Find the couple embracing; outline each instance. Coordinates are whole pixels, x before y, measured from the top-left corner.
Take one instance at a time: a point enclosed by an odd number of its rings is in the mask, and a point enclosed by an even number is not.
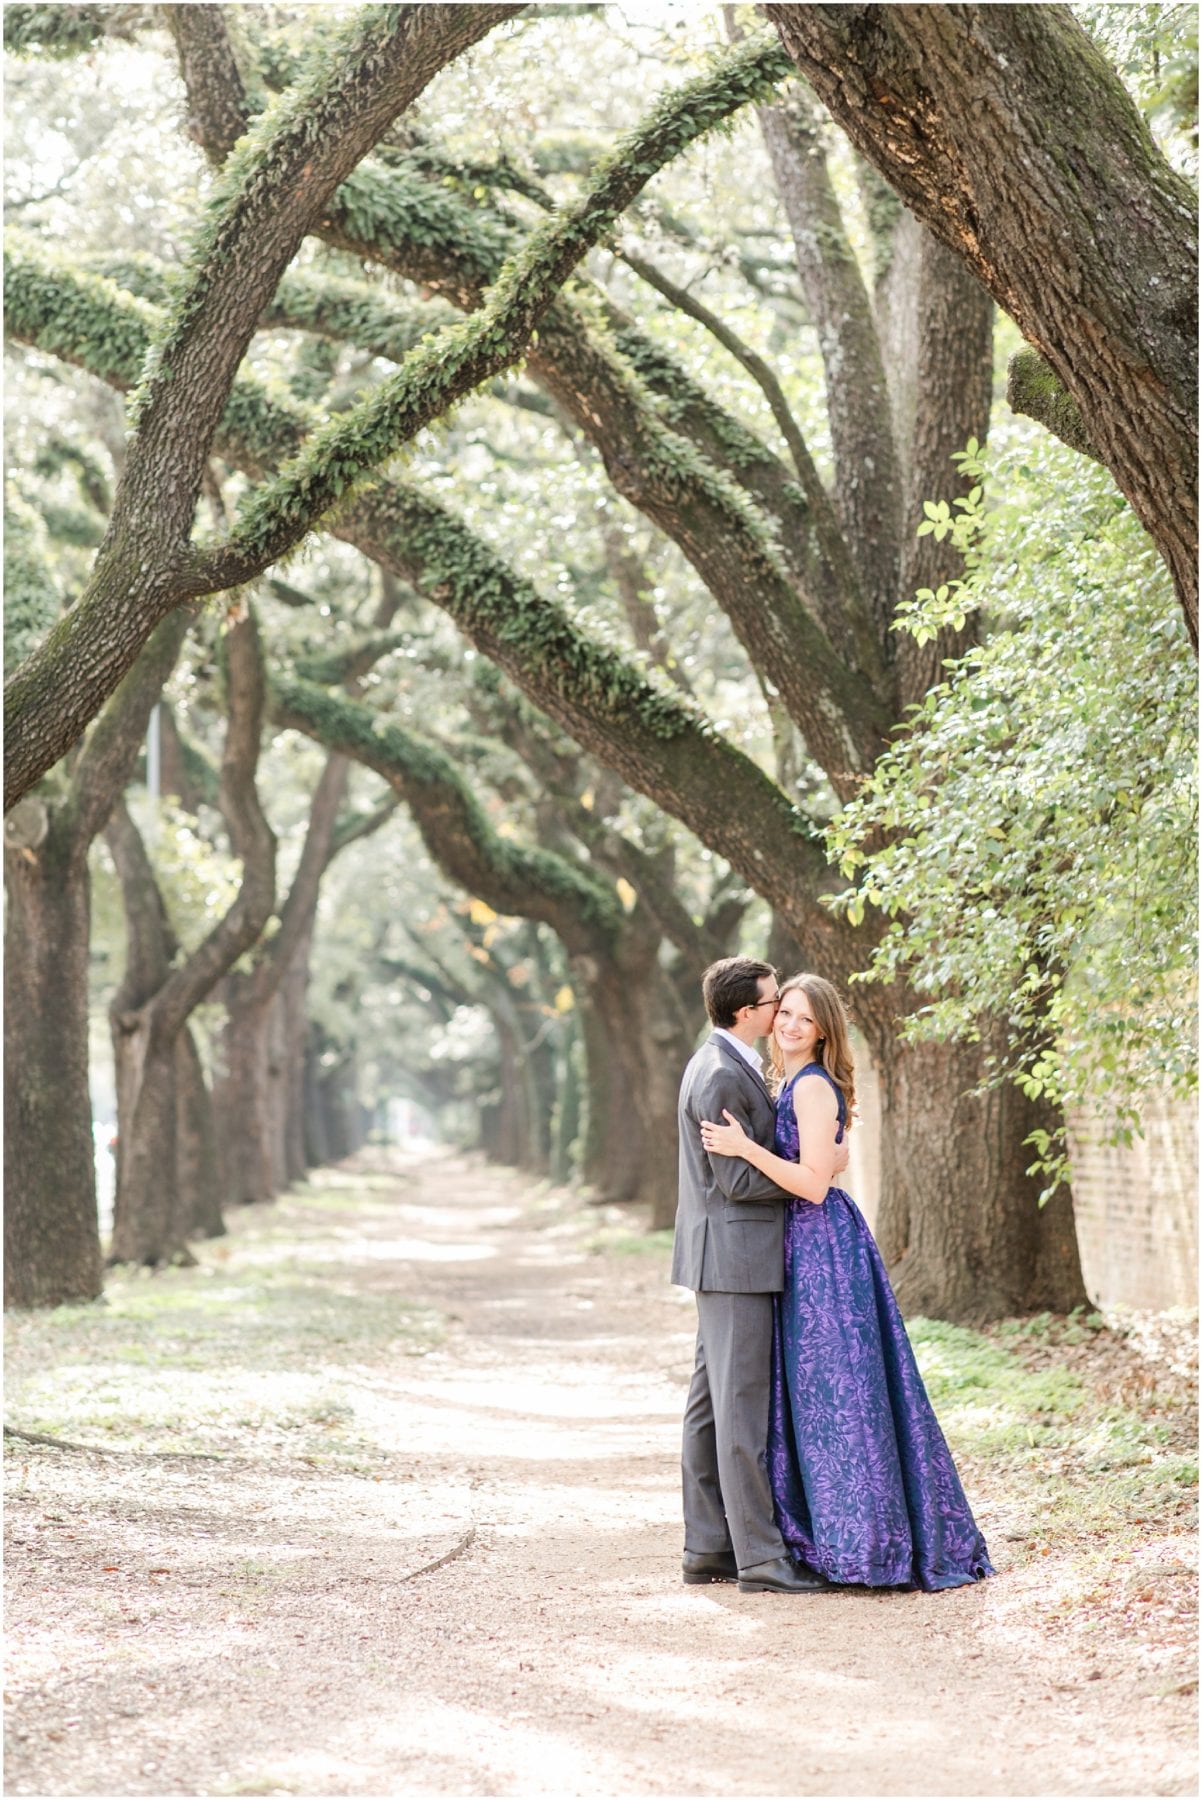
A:
[[[923,1384],[876,1243],[851,1197],[831,1182],[848,1166],[846,1135],[856,1096],[847,1017],[832,984],[815,975],[799,974],[780,986],[771,964],[732,956],[705,971],[702,991],[713,1032],[685,1069],[679,1101],[680,1171],[672,1281],[695,1291],[698,1314],[696,1361],[685,1414],[682,1458],[686,1583],[737,1581],[742,1592],[804,1593],[845,1585],[936,1590],[964,1585],[994,1572]],[[772,1064],[767,1080],[754,1045],[768,1036]]]

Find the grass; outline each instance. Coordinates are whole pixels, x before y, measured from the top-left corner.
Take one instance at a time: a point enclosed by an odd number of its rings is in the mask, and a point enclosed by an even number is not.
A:
[[[355,1228],[389,1212],[384,1190],[396,1193],[397,1178],[367,1176],[291,1194],[272,1207],[247,1209],[233,1216],[231,1236],[198,1245],[196,1267],[113,1273],[100,1303],[10,1316],[7,1329],[7,1422],[17,1429],[125,1449],[236,1454],[285,1454],[326,1462],[375,1453],[370,1426],[363,1418],[355,1373],[363,1366],[429,1351],[442,1339],[438,1316],[397,1292],[348,1280],[363,1233]]]
[[[1109,1564],[1158,1535],[1176,1536],[1193,1530],[1196,1518],[1197,1459],[1192,1407],[1180,1390],[1150,1388],[1134,1406],[1116,1402],[1083,1373],[1091,1368],[1091,1348],[1101,1356],[1117,1341],[1100,1313],[1060,1320],[1048,1315],[1002,1323],[989,1335],[927,1319],[909,1321],[909,1330],[930,1396],[955,1455],[963,1464],[970,1499],[1001,1498],[992,1511],[1000,1519],[1008,1563],[1030,1563],[1056,1549],[1082,1557],[1081,1575],[1101,1550]],[[1041,1351],[1033,1367],[1030,1352]]]

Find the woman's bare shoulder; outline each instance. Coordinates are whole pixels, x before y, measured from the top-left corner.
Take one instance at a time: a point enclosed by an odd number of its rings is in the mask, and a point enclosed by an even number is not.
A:
[[[801,1072],[793,1087],[793,1098],[794,1108],[799,1117],[805,1112],[811,1116],[837,1115],[839,1107],[838,1092],[829,1078],[824,1078],[821,1069],[807,1069]],[[805,1079],[809,1076],[818,1078]]]

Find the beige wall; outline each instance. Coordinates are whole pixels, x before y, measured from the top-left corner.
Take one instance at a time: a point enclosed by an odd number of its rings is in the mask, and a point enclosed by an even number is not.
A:
[[[1144,1137],[1128,1149],[1104,1145],[1098,1123],[1089,1115],[1069,1114],[1069,1142],[1074,1171],[1073,1188],[1083,1269],[1088,1293],[1101,1305],[1117,1303],[1148,1309],[1198,1304],[1197,1117],[1193,1107],[1163,1102],[1143,1108]]]
[[[1087,1292],[1096,1304],[1155,1309],[1198,1304],[1197,1117],[1193,1106],[1160,1103],[1144,1108],[1144,1137],[1128,1149],[1105,1146],[1096,1120],[1082,1113],[1069,1114],[1069,1139],[1079,1244]],[[875,1228],[880,1176],[880,1116],[878,1084],[864,1043],[855,1038],[859,1124],[851,1138],[851,1162],[844,1182],[870,1225]]]

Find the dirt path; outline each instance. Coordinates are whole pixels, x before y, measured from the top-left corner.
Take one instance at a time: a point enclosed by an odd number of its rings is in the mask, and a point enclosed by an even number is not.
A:
[[[1055,1567],[1008,1567],[1005,1508],[969,1467],[965,1480],[1001,1571],[998,1580],[942,1596],[848,1593],[789,1599],[679,1584],[678,1431],[694,1328],[691,1299],[666,1287],[662,1255],[589,1254],[590,1219],[548,1203],[532,1212],[518,1179],[457,1158],[417,1166],[388,1208],[349,1224],[335,1278],[364,1297],[403,1292],[445,1316],[445,1337],[431,1351],[340,1368],[341,1392],[378,1460],[351,1473],[253,1453],[223,1461],[71,1453],[21,1444],[10,1453],[8,1794],[593,1795],[1145,1795],[1193,1792],[1193,1707],[1178,1659],[1159,1663],[1139,1637],[1045,1635],[1036,1602]]]

